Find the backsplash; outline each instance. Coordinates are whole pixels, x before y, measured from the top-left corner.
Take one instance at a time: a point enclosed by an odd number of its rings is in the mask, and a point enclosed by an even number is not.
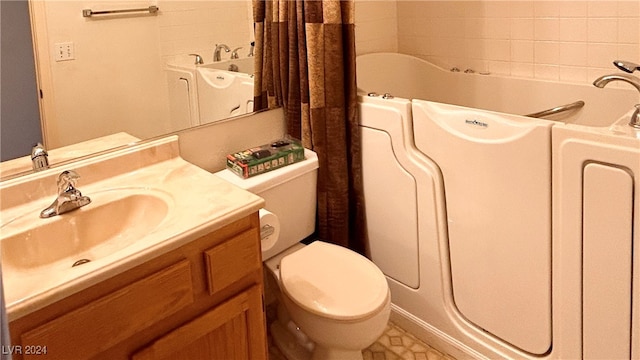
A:
[[[356,36],[358,54],[380,51],[396,51],[421,57],[446,68],[454,67],[503,75],[559,81],[587,83],[603,73],[614,71],[611,61],[617,58],[640,62],[640,0],[618,1],[427,1],[374,1],[356,0]],[[397,34],[395,43],[390,39]]]

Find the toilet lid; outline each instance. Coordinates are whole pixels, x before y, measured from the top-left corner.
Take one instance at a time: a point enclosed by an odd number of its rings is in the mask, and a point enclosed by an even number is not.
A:
[[[315,241],[309,245],[282,258],[280,265],[280,276],[282,291],[286,293],[289,298],[306,310],[321,316],[341,320],[360,319],[376,312],[388,302],[389,291],[385,276],[376,265],[361,255],[340,246],[319,241]]]

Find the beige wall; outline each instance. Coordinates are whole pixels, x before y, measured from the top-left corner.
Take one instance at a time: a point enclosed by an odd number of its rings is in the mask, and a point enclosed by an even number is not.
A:
[[[398,52],[398,31],[397,0],[355,0],[356,40],[356,50],[357,54],[362,54],[380,52]]]
[[[479,71],[512,76],[571,82],[589,82],[598,76],[613,70],[611,61],[619,58],[640,62],[640,0],[616,1],[495,1],[491,0],[463,1],[373,1],[357,0],[356,12],[357,40],[358,53],[381,51],[394,51],[418,56],[446,68],[457,67],[463,70],[469,68]],[[389,33],[397,32],[397,43],[393,44],[386,36],[380,36],[380,32]],[[397,16],[396,20],[388,18],[394,11]],[[375,42],[376,35],[381,41]]]
[[[250,0],[198,0],[192,1],[158,0],[150,2],[130,1],[105,1],[48,0],[33,2],[38,14],[35,24],[38,50],[37,58],[40,63],[41,88],[44,92],[45,114],[43,128],[46,144],[50,149],[122,131],[140,138],[146,138],[174,131],[169,120],[168,96],[165,63],[173,61],[194,63],[188,53],[200,53],[207,62],[211,62],[215,43],[224,43],[233,48],[242,46],[241,56],[246,56],[252,39],[251,4]],[[155,4],[161,9],[157,16],[97,16],[93,18],[82,18],[82,9],[103,10],[144,7]],[[73,42],[76,59],[65,61],[54,61],[54,44]]]

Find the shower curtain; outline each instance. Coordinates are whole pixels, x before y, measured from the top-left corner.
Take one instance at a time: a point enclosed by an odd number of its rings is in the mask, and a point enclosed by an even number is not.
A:
[[[355,53],[354,0],[253,0],[256,41],[255,109],[283,106],[289,135],[301,139],[304,146],[317,152],[319,157],[317,234],[320,239],[348,247],[365,255],[364,197],[362,191],[360,137],[356,116],[357,94],[355,71]]]

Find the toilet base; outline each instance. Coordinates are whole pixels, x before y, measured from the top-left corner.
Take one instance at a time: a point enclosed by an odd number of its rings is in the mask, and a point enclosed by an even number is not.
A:
[[[347,350],[335,349],[331,349],[316,345],[315,349],[311,357],[311,360],[363,360],[362,351]]]
[[[279,321],[275,321],[270,327],[270,332],[273,340],[276,346],[288,360],[363,360],[362,351],[353,351],[326,348],[316,344],[312,352],[308,347],[301,345],[299,340],[290,330],[285,328]]]
[[[279,321],[274,321],[270,327],[270,334],[276,346],[288,360],[311,360],[311,351],[300,344],[294,335],[282,325]]]

